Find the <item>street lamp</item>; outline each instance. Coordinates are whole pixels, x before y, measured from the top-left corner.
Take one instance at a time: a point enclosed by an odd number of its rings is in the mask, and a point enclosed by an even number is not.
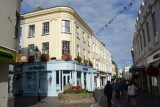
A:
[[[41,101],[41,97],[40,84],[40,71],[41,67],[40,69],[41,64],[40,66],[40,61],[38,62],[39,64],[39,80],[38,93],[38,101]],[[35,51],[34,49],[35,58],[37,59],[40,53],[38,47],[36,47]]]

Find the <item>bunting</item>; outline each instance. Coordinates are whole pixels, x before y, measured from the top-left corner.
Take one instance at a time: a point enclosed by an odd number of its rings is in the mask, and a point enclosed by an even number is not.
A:
[[[114,20],[117,16],[124,13],[124,11],[133,5],[133,2],[136,0],[132,0],[128,5],[123,7],[123,10],[122,10],[117,14],[109,21],[108,20],[108,24],[107,22],[103,27],[98,30],[99,31],[95,33],[97,34],[94,35],[96,35],[103,31],[105,27],[107,28]]]

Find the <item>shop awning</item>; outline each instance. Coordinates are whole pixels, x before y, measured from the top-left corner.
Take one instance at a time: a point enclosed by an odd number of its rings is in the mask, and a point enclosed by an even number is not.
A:
[[[16,58],[16,53],[14,52],[12,52],[8,50],[0,48],[0,62],[4,62],[11,63],[15,62]]]
[[[130,73],[134,73],[142,71],[145,71],[145,67],[143,66],[132,66],[129,70]]]

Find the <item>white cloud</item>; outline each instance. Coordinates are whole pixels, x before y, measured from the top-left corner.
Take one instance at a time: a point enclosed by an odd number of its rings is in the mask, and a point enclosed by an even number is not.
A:
[[[47,8],[57,6],[67,6],[72,7],[87,24],[91,27],[95,34],[95,32],[96,32],[109,21],[126,6],[133,0],[26,0],[28,1],[23,0],[22,7],[22,12],[26,12],[33,11],[34,7],[39,4],[40,5],[45,8]],[[143,0],[135,0],[132,7],[127,8],[124,13],[118,16],[112,23],[109,27],[104,29],[101,33],[97,35],[98,38],[105,43],[107,48],[111,51],[113,57],[120,58],[126,58],[131,59],[131,55],[130,51],[132,47],[132,41],[134,33],[135,20],[137,16],[137,14],[139,10],[140,4]]]

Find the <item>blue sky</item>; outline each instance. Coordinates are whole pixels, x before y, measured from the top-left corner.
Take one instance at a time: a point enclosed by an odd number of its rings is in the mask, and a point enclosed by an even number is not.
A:
[[[110,51],[115,61],[122,69],[126,65],[132,65],[132,59],[131,54],[132,44],[135,28],[135,24],[137,15],[140,8],[140,5],[143,0],[134,0],[134,2],[131,0],[23,0],[22,5],[22,14],[25,13],[33,11],[35,6],[40,4],[43,8],[47,8],[57,6],[68,6],[73,8],[79,15],[91,28],[94,32],[94,34],[106,24],[117,14],[126,6],[132,2],[133,2],[133,5],[125,10],[123,14],[117,16],[110,25],[97,35],[95,35],[100,41],[104,42],[106,46]]]

